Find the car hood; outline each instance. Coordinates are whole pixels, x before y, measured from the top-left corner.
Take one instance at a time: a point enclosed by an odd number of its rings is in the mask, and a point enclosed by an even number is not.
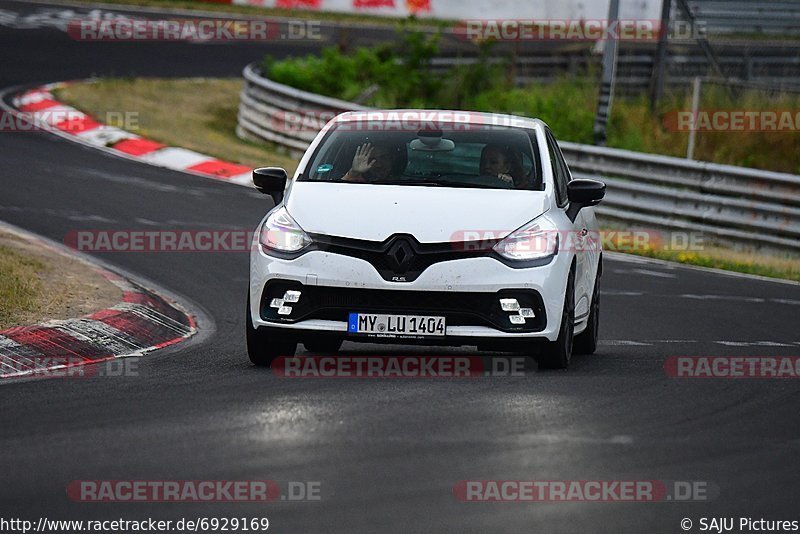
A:
[[[503,237],[546,211],[548,204],[545,192],[491,189],[328,183],[321,182],[295,182],[286,201],[286,207],[292,217],[306,232],[380,242],[397,233],[411,234],[421,243],[468,241]]]

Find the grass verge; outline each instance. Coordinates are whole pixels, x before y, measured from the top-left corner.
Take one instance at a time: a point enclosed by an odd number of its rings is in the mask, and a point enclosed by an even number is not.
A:
[[[8,246],[0,246],[0,329],[16,324],[19,316],[32,312],[36,307],[36,302],[42,291],[38,273],[46,269],[45,264]]]
[[[690,265],[724,270],[772,278],[791,280],[800,282],[800,257],[770,255],[754,252],[741,251],[717,246],[706,246],[702,250],[694,251],[682,251],[659,248],[623,249],[617,251],[636,255]]]
[[[0,231],[0,330],[15,326],[35,324],[49,319],[64,319],[77,317],[115,305],[122,299],[121,291],[88,266],[79,261],[42,248],[13,234]]]
[[[91,84],[75,83],[57,91],[57,97],[105,123],[115,123],[107,117],[128,117],[127,124],[114,124],[129,131],[169,145],[182,147],[252,167],[275,166],[286,168],[291,175],[297,167],[297,161],[276,149],[239,139],[235,134],[239,96],[243,82],[239,79],[105,79]]]
[[[274,149],[240,140],[234,134],[241,81],[237,79],[110,79],[90,84],[74,84],[60,91],[58,96],[78,108],[101,119],[108,111],[135,110],[140,113],[141,123],[138,133],[172,145],[198,150],[226,160],[236,161],[253,166],[270,165],[283,166],[293,173],[296,167],[296,161]],[[800,281],[800,259],[744,252],[715,247],[707,247],[701,251],[684,252],[649,248],[638,250],[617,248],[622,252],[694,265],[717,268],[769,277]]]

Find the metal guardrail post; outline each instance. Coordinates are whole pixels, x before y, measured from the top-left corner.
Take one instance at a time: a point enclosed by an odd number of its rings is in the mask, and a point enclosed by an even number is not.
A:
[[[694,151],[696,139],[697,127],[697,121],[701,88],[701,77],[695,77],[693,82],[692,103],[692,123],[688,138],[687,151],[687,159],[691,160],[694,159]]]
[[[599,146],[605,146],[607,138],[607,125],[610,114],[614,91],[614,86],[616,70],[618,45],[618,39],[614,37],[603,40],[603,65],[598,104],[593,131],[595,144]],[[610,0],[608,19],[612,25],[618,21],[619,0]]]

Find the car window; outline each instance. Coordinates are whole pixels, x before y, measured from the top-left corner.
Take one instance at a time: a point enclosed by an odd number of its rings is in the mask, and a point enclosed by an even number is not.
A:
[[[300,181],[357,181],[361,183],[390,183],[394,185],[425,185],[449,187],[476,187],[494,189],[513,189],[542,190],[541,167],[534,139],[522,128],[474,125],[443,125],[440,130],[409,131],[379,131],[368,123],[355,130],[344,124],[334,128],[325,138],[316,151]],[[367,160],[376,162],[365,172],[364,165]],[[362,157],[362,167],[356,164],[359,153]]]
[[[561,208],[568,203],[567,190],[567,185],[570,178],[570,174],[559,148],[549,129],[546,134],[552,168],[555,179],[555,184],[557,203]]]

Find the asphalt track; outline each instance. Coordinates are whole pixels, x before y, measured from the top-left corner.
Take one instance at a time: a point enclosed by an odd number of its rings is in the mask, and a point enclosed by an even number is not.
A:
[[[173,519],[183,517],[268,517],[276,532],[680,532],[680,518],[733,517],[798,520],[797,475],[800,464],[800,391],[795,380],[683,380],[666,377],[664,359],[678,355],[797,355],[800,351],[800,286],[702,272],[681,267],[612,258],[607,260],[603,282],[602,344],[596,356],[576,358],[568,372],[527,372],[525,376],[448,380],[290,380],[250,366],[244,350],[243,321],[248,262],[246,253],[202,253],[100,254],[99,258],[169,288],[207,316],[200,325],[209,335],[140,360],[139,376],[77,380],[42,380],[3,384],[0,388],[0,516],[30,519]],[[119,159],[40,133],[1,133],[0,138],[0,218],[60,242],[71,229],[252,229],[271,201],[247,189]],[[277,56],[292,51],[279,45],[95,44],[72,42],[60,31],[0,29],[0,87],[97,75],[237,76],[243,66],[269,50]],[[453,498],[454,483],[476,479],[623,480],[646,479],[707,481],[719,487],[719,497],[708,503],[464,503]],[[322,489],[320,501],[259,504],[92,504],[71,502],[64,493],[70,480],[318,480]],[[355,353],[426,354],[429,349],[345,345]],[[0,1],[0,9],[19,10],[19,4]]]

